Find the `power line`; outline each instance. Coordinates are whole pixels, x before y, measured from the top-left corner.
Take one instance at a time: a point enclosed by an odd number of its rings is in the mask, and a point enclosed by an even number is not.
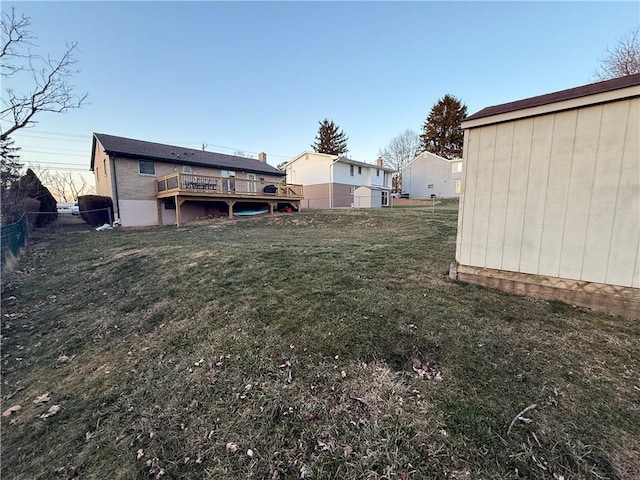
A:
[[[70,154],[51,152],[34,151],[30,150],[21,150],[21,152],[32,153],[32,154],[51,155],[65,156],[74,157],[78,157],[86,159],[90,157],[88,155]]]
[[[93,135],[88,135],[72,134],[60,132],[54,132],[34,129],[30,129],[25,132],[18,132],[21,136],[25,136],[31,138],[36,138],[46,140],[54,140],[68,142],[84,143],[89,141],[89,140]],[[238,147],[232,147],[215,144],[208,142],[205,139],[204,143],[211,147],[232,151],[240,151],[256,155],[262,152],[248,150]],[[200,147],[203,142],[184,141],[168,141],[167,144],[179,146],[195,146]],[[76,138],[81,138],[85,140],[77,140],[50,138],[39,136],[39,135],[52,135],[61,137]],[[294,156],[288,155],[283,155],[267,152],[268,156],[285,159],[290,159]],[[32,132],[38,135],[31,135]]]

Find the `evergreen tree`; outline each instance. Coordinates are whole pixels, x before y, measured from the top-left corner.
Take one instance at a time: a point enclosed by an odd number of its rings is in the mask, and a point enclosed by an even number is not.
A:
[[[347,153],[347,142],[348,138],[344,132],[340,131],[338,126],[331,120],[325,119],[319,123],[320,125],[314,144],[312,146],[315,152],[336,155],[341,155]]]
[[[467,111],[467,107],[462,102],[452,95],[447,94],[441,99],[437,101],[431,109],[429,114],[423,125],[422,133],[420,137],[422,151],[427,151],[448,159],[457,158],[462,158],[463,142],[463,131],[461,127],[462,120],[466,117]]]
[[[7,189],[16,181],[21,177],[19,172],[23,165],[18,162],[19,156],[17,153],[20,149],[19,147],[13,147],[14,141],[11,139],[7,138],[0,141],[0,185],[3,190]]]

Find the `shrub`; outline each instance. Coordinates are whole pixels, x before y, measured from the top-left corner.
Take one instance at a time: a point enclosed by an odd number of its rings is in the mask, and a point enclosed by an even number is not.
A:
[[[110,197],[94,195],[87,195],[78,197],[78,204],[81,216],[85,222],[92,226],[97,226],[112,222],[114,217],[113,214],[113,203]]]

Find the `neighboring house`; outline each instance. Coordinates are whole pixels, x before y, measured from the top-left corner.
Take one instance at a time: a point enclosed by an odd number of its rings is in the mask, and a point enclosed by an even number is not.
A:
[[[459,197],[462,190],[462,159],[456,159],[450,160],[429,152],[424,152],[402,168],[402,193],[409,194],[409,198],[430,198],[434,195],[439,198]]]
[[[303,152],[285,165],[287,180],[304,186],[304,198],[301,204],[302,208],[318,209],[365,206],[371,207],[388,205],[391,191],[391,177],[394,170],[382,166],[382,160],[378,159],[376,164],[365,163],[333,155],[310,152]],[[370,188],[360,190],[356,195],[356,190],[363,186]]]
[[[116,217],[123,226],[133,226],[179,224],[187,220],[214,215],[226,215],[230,216],[243,210],[253,210],[268,208],[271,212],[279,206],[291,206],[298,209],[303,195],[302,186],[285,184],[283,172],[266,163],[266,154],[261,153],[258,160],[102,134],[93,133],[91,168],[95,176],[97,195],[112,197]]]
[[[464,181],[460,206],[456,254],[457,265],[453,263],[451,276],[467,282],[476,283],[522,294],[529,294],[619,314],[640,317],[640,74],[637,74],[483,109],[464,120]]]

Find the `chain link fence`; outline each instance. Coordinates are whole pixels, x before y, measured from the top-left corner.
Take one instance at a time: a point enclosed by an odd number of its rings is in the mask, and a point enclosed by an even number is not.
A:
[[[20,250],[26,243],[28,232],[28,224],[26,215],[24,213],[18,221],[10,224],[2,225],[0,228],[0,248],[1,250],[0,265],[1,270],[4,271],[7,260],[10,256],[16,256]]]

